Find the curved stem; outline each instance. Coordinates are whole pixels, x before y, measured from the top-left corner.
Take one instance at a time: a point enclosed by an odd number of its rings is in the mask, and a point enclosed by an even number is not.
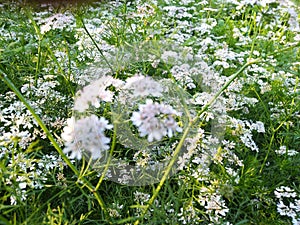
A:
[[[142,213],[141,218],[143,218],[147,212],[150,206],[151,206],[158,195],[164,183],[168,177],[177,159],[177,157],[180,152],[186,138],[193,124],[193,121],[190,121],[188,125],[183,134],[183,135],[174,152],[174,154],[170,161],[170,162],[164,173],[164,174],[154,192],[154,193],[148,202],[147,206],[144,208]],[[140,221],[141,220],[137,220],[134,224],[134,225],[138,225]]]
[[[215,95],[202,109],[194,119],[189,121],[188,125],[183,134],[183,135],[174,152],[174,154],[169,164],[164,173],[164,174],[155,190],[152,196],[148,202],[147,206],[144,207],[142,213],[141,218],[143,218],[158,195],[164,183],[168,177],[172,168],[175,163],[186,138],[190,130],[190,129],[197,120],[214,102],[228,87],[249,65],[256,63],[260,61],[260,59],[251,59],[245,64],[235,73],[232,76]],[[140,223],[140,219],[139,219],[135,221],[134,225],[138,225]]]
[[[103,51],[99,48],[98,44],[97,44],[92,36],[86,27],[84,22],[82,18],[80,18],[83,26],[83,28],[89,37],[92,41],[95,46],[99,52],[100,54],[103,58],[105,62],[108,66],[113,74],[115,73],[114,69],[113,68],[106,58],[104,54],[103,55]]]
[[[240,68],[237,72],[232,75],[231,76],[231,77],[223,86],[214,96],[201,110],[198,114],[197,117],[198,118],[212,105],[215,101],[228,87],[247,67],[252,64],[257,63],[261,61],[261,59],[253,59],[251,60],[250,60]]]
[[[118,127],[114,125],[114,129],[112,143],[110,150],[110,151],[107,162],[100,178],[95,188],[95,190],[96,192],[99,188],[109,168],[111,161],[113,157],[112,156],[114,155],[112,155],[116,145],[116,141],[117,129],[116,127]]]

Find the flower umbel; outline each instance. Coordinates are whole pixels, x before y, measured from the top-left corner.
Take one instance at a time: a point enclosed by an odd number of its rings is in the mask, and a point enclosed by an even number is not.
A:
[[[182,132],[182,128],[179,126],[173,116],[180,116],[181,114],[171,107],[172,106],[161,103],[154,102],[150,99],[146,99],[146,104],[139,105],[139,111],[132,114],[131,120],[136,127],[137,125],[141,137],[144,137],[148,135],[147,139],[150,143],[155,140],[160,141],[164,136],[168,135],[168,137],[172,137],[174,132]]]
[[[91,116],[83,118],[77,120],[73,117],[69,118],[67,122],[69,124],[63,129],[62,137],[65,142],[65,146],[64,153],[66,154],[71,152],[70,158],[74,158],[81,159],[82,155],[84,151],[91,155],[92,159],[97,159],[103,157],[103,151],[108,150],[109,146],[110,138],[106,137],[104,133],[105,129],[111,129],[113,126],[109,124],[107,120],[103,117],[99,118],[95,115],[91,115]]]
[[[100,106],[100,101],[107,102],[112,102],[114,95],[115,94],[111,91],[106,89],[110,86],[119,87],[122,83],[123,82],[110,76],[104,76],[90,84],[86,86],[81,90],[77,92],[77,96],[75,101],[74,108],[76,110],[79,112],[83,112],[89,108],[89,104],[97,108],[101,107]]]
[[[131,90],[134,97],[140,97],[152,95],[153,96],[158,97],[162,96],[162,91],[163,93],[164,89],[159,82],[156,81],[150,77],[146,77],[140,74],[136,74],[135,76],[127,78],[126,81],[126,82],[123,88],[126,89]]]

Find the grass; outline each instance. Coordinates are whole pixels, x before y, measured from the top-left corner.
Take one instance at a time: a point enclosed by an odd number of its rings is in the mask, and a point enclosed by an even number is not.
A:
[[[300,117],[299,21],[299,5],[288,2],[271,1],[267,4],[223,1],[143,1],[120,1],[94,2],[89,4],[33,7],[22,3],[0,1],[0,163],[0,224],[217,224],[232,225],[253,224],[299,224],[300,218],[300,166]],[[67,120],[73,116],[78,120],[91,114],[106,118],[115,127],[103,133],[110,138],[109,150],[101,153],[109,156],[94,162],[87,153],[80,159],[70,159],[64,148],[69,144],[63,141],[62,134],[66,132]],[[147,137],[140,137],[141,130],[131,121],[132,111],[138,111],[148,97],[160,104],[170,105],[183,114],[174,118],[184,130],[148,144]],[[74,109],[79,96],[77,91],[105,75],[110,76],[113,81],[107,88],[114,96],[112,102],[99,101],[100,107],[89,106],[83,114]],[[150,95],[137,97],[129,94],[116,84],[121,81],[128,84],[137,74],[152,77],[135,88],[147,87],[154,82]],[[160,170],[133,177],[117,163],[123,162],[129,168],[146,167],[167,159],[167,164]],[[161,96],[153,95],[160,84],[166,89]]]

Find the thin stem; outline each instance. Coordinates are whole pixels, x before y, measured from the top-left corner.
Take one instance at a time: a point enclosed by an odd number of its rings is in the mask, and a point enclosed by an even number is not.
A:
[[[197,117],[198,119],[212,104],[228,87],[247,67],[252,64],[257,63],[262,60],[260,59],[252,59],[242,66],[237,72],[232,75],[231,76],[231,77],[223,86],[215,95],[201,110],[198,114]]]
[[[42,53],[41,48],[43,37],[38,26],[34,20],[34,19],[30,11],[26,8],[25,12],[26,12],[27,15],[35,30],[38,40],[38,56],[36,65],[35,78],[35,84],[37,84],[38,74],[40,71],[41,57]]]
[[[213,103],[228,87],[249,65],[256,63],[260,61],[260,59],[251,59],[245,64],[235,73],[232,76],[215,95],[202,109],[198,114],[194,120],[190,119],[188,125],[183,134],[183,135],[174,152],[174,154],[168,166],[165,171],[163,176],[160,181],[148,203],[143,210],[141,218],[143,218],[158,195],[164,183],[168,177],[171,170],[177,159],[179,153],[190,130],[190,129],[197,120]],[[140,223],[140,219],[138,219],[134,224],[134,225],[138,225]]]
[[[45,202],[41,205],[39,207],[35,208],[35,212],[34,210],[27,218],[26,216],[26,220],[21,224],[24,225],[28,225],[28,221],[29,221],[39,212],[46,206],[55,199],[59,198],[59,196],[64,192],[62,191],[61,191],[57,193],[52,196]]]
[[[296,44],[285,47],[282,48],[274,51],[266,55],[266,57],[275,56],[283,52],[290,50],[297,49],[295,48],[300,47],[300,42],[297,42]]]
[[[263,162],[259,171],[260,175],[261,174],[266,164],[268,158],[271,151],[273,142],[275,138],[275,134],[284,124],[285,126],[286,121],[288,121],[290,117],[291,117],[294,112],[293,112],[292,107],[290,111],[289,113],[285,118],[275,129],[271,123],[271,128],[273,133],[269,143],[268,150]],[[295,85],[294,91],[296,91],[296,88],[299,84],[298,78]],[[290,106],[293,107],[294,103],[294,97]],[[260,98],[258,99],[261,101],[263,101]],[[268,110],[266,109],[265,109],[266,111]],[[267,113],[269,114],[268,111]]]
[[[272,136],[270,140],[267,153],[261,166],[259,173],[261,174],[265,165],[269,155],[271,151],[273,142],[275,138],[275,133],[283,126],[290,116],[287,116],[286,119],[279,124],[276,129],[272,127]]]
[[[106,209],[104,202],[98,192],[95,191],[93,186],[88,180],[81,176],[80,177],[80,173],[77,169],[71,162],[67,156],[65,155],[55,139],[46,126],[39,116],[37,115],[35,111],[21,93],[16,87],[10,80],[3,70],[0,69],[0,77],[6,84],[17,96],[30,112],[41,128],[45,133],[47,137],[50,141],[59,154],[65,162],[70,168],[78,178],[94,195],[105,215],[108,220],[110,218]]]
[[[37,85],[38,76],[40,72],[41,59],[42,55],[41,49],[42,39],[39,39],[38,42],[38,56],[36,65],[35,78],[35,85]]]
[[[147,212],[150,206],[151,206],[158,195],[164,183],[168,177],[172,168],[175,163],[183,145],[186,138],[193,124],[193,121],[190,121],[188,125],[183,134],[183,135],[174,152],[174,154],[169,164],[164,173],[164,174],[155,190],[146,207],[145,207],[141,216],[141,218],[143,218]],[[140,221],[141,220],[137,220],[134,224],[134,225],[138,225]]]
[[[107,172],[112,159],[112,155],[115,147],[116,146],[117,132],[117,127],[118,126],[114,125],[114,130],[113,134],[112,143],[110,150],[109,157],[106,164],[101,176],[95,188],[95,190],[96,192],[99,188],[105,176],[105,175]]]
[[[31,13],[28,9],[27,7],[25,10],[26,14],[29,18],[29,19],[32,24],[34,28],[36,33],[39,40],[42,40],[43,36],[40,31],[40,30],[33,17]]]
[[[100,49],[98,45],[95,41],[93,37],[92,37],[90,33],[86,27],[84,22],[82,18],[80,18],[84,29],[87,34],[92,41],[95,46],[99,52],[100,54],[101,55],[108,66],[113,74],[115,73],[114,70],[111,65],[108,61],[104,55],[102,50]]]

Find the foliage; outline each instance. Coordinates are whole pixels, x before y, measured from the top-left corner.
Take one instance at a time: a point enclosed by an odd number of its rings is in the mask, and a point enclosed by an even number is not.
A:
[[[299,6],[289,1],[240,1],[222,0],[214,1],[141,0],[96,2],[76,6],[43,4],[36,8],[20,3],[0,2],[0,110],[0,224],[227,224],[300,224],[300,153],[300,92],[299,45],[300,41]],[[170,164],[155,171],[156,176],[134,183],[141,185],[131,186],[129,180],[140,173],[125,173],[126,168],[143,168],[165,160]],[[96,133],[90,128],[94,123],[101,132]],[[79,131],[83,134],[78,142],[74,140]],[[92,143],[101,135],[100,142]],[[70,160],[64,153],[75,158]]]

